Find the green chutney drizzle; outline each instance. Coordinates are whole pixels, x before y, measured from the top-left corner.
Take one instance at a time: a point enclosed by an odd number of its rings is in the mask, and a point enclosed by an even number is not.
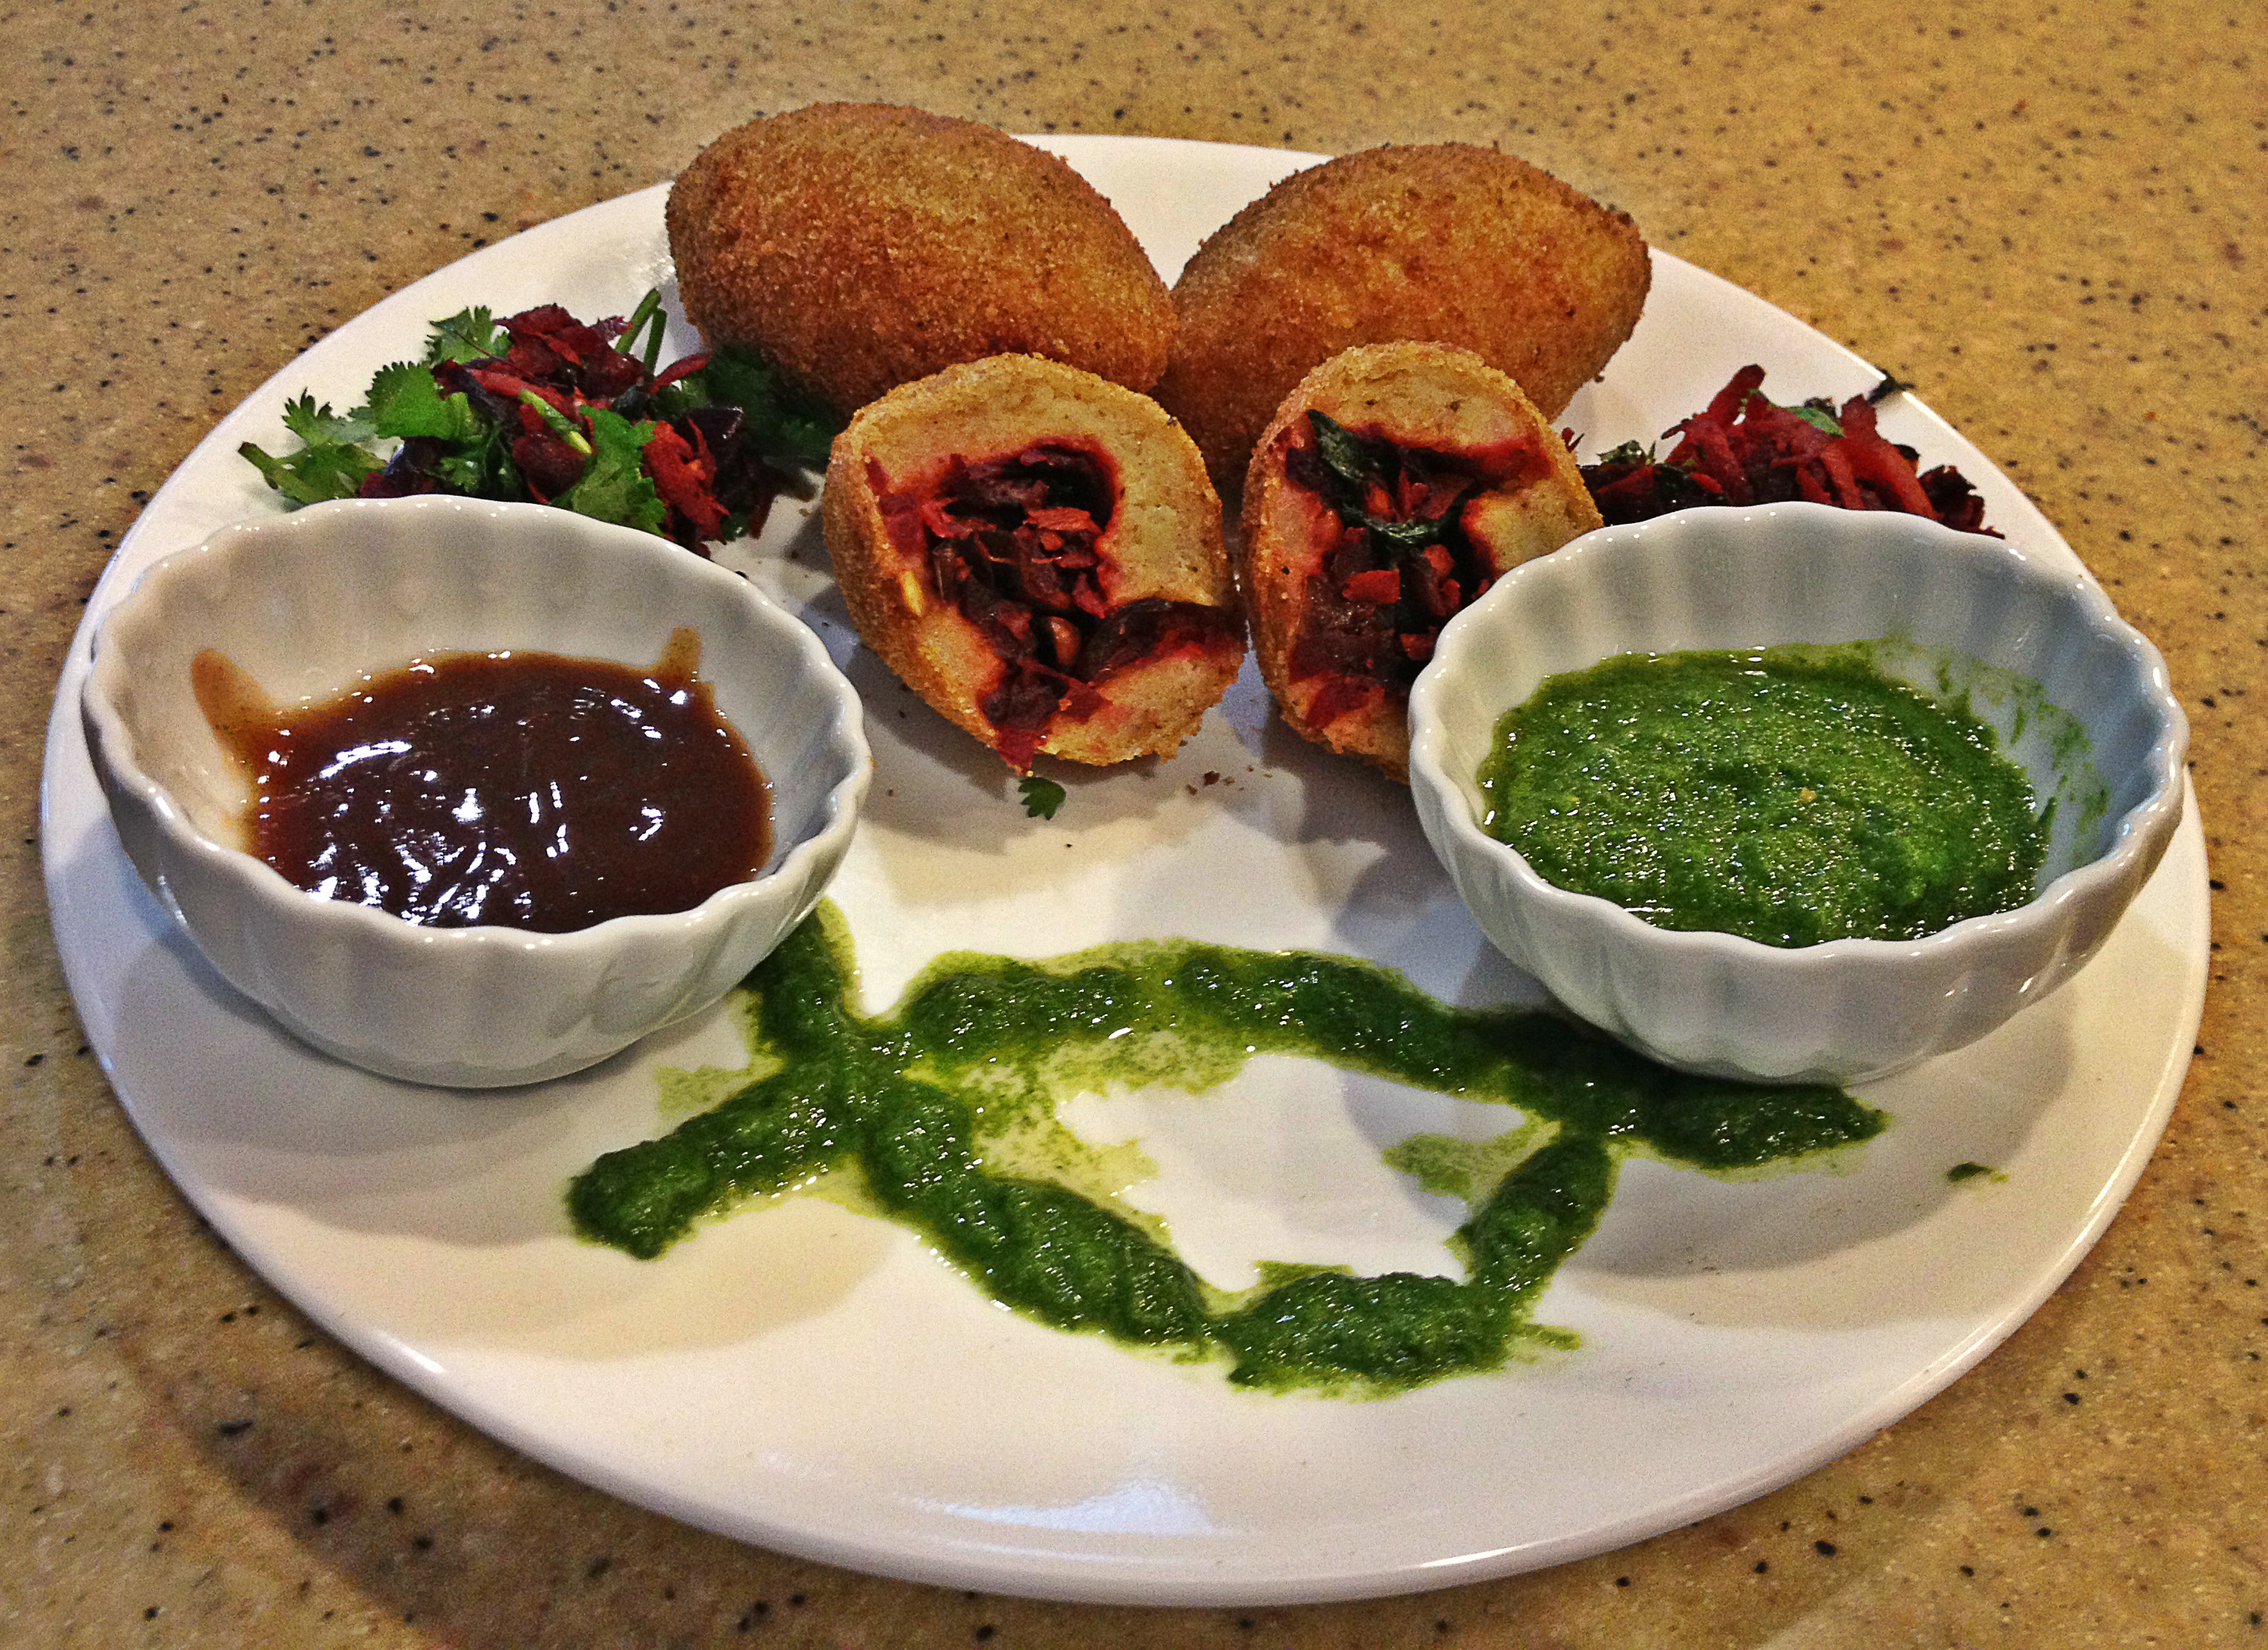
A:
[[[1786,948],[1853,937],[1905,940],[2029,902],[2048,848],[2051,813],[2037,807],[2024,770],[1999,753],[1994,732],[1962,702],[1943,704],[1884,674],[1858,645],[1624,656],[1550,679],[1498,724],[1495,748],[1480,771],[1486,829],[1557,887],[1611,900],[1660,928],[1726,932]]]
[[[1226,1358],[1237,1384],[1370,1396],[1501,1366],[1521,1344],[1568,1344],[1572,1337],[1531,1324],[1532,1306],[1556,1269],[1594,1229],[1630,1152],[1711,1172],[1749,1169],[1869,1139],[1885,1120],[1837,1088],[1734,1084],[1670,1072],[1572,1023],[1528,1010],[1452,1008],[1390,972],[1345,956],[1252,951],[1186,941],[1128,942],[1042,962],[959,954],[937,959],[887,1015],[854,1012],[854,952],[839,915],[825,904],[748,977],[743,1007],[753,1062],[738,1086],[701,1075],[728,1095],[664,1136],[602,1156],[569,1187],[568,1211],[581,1234],[649,1259],[735,1205],[852,1172],[870,1208],[915,1228],[993,1298],[1042,1322],[1194,1359]],[[1152,1083],[1200,1093],[1263,1052],[1305,1056],[1418,1087],[1518,1108],[1529,1120],[1495,1147],[1418,1136],[1388,1155],[1428,1186],[1466,1197],[1471,1212],[1451,1241],[1465,1276],[1356,1276],[1336,1268],[1264,1265],[1261,1286],[1238,1296],[1210,1286],[1169,1248],[1160,1222],[1035,1168],[1049,1131],[1066,1161],[1083,1148],[1052,1119],[1055,1102],[1073,1094]]]

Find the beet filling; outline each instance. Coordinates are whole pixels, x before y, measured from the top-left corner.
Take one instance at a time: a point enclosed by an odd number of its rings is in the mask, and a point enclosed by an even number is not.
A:
[[[1315,529],[1321,552],[1318,571],[1307,577],[1302,626],[1291,645],[1289,665],[1293,680],[1328,677],[1309,707],[1309,720],[1319,728],[1371,703],[1374,686],[1382,686],[1391,700],[1402,698],[1432,653],[1442,625],[1493,582],[1493,568],[1462,524],[1464,507],[1472,497],[1546,469],[1541,457],[1523,443],[1453,453],[1402,445],[1374,428],[1352,431],[1313,409],[1307,414],[1311,439],[1291,446],[1285,453],[1285,477],[1325,504]]]
[[[894,490],[878,464],[869,460],[867,475],[894,544],[925,564],[935,593],[977,628],[1005,666],[998,682],[980,699],[980,709],[998,731],[998,748],[1014,766],[1027,767],[1057,711],[1082,718],[1101,706],[1098,685],[1124,668],[1182,649],[1200,651],[1235,641],[1235,616],[1219,608],[1151,597],[1113,604],[1101,575],[1111,553],[1101,547],[1119,496],[1115,465],[1099,450],[1066,441],[1039,441],[1009,454],[978,460],[953,456],[937,482],[923,490]]]

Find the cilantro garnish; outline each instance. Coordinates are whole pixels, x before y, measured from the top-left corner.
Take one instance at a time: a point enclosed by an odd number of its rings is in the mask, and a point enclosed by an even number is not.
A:
[[[1634,438],[1625,441],[1601,455],[1596,461],[1599,465],[1624,465],[1635,467],[1651,465],[1655,461],[1655,448],[1651,445]]]
[[[335,417],[328,403],[319,407],[305,394],[285,407],[284,425],[305,444],[301,453],[275,458],[251,443],[243,444],[239,452],[258,468],[269,483],[293,506],[357,495],[364,478],[379,468],[379,461],[360,446],[372,433],[367,423],[355,417]]]
[[[1020,778],[1018,787],[1027,816],[1051,820],[1066,799],[1065,788],[1057,782],[1033,774]]]
[[[305,394],[287,405],[284,416],[287,429],[310,446],[354,443],[366,438],[373,432],[364,409],[345,416],[335,416],[328,402],[319,407]]]
[[[712,401],[740,408],[755,428],[760,448],[770,455],[813,467],[824,466],[840,424],[814,401],[797,394],[771,364],[761,356],[732,346],[712,352],[706,365],[685,379],[683,387]]]
[[[656,371],[667,322],[658,290],[648,291],[630,317],[585,324],[554,304],[497,320],[482,306],[435,321],[421,357],[380,368],[363,404],[341,416],[305,394],[287,405],[283,422],[301,449],[277,456],[247,442],[239,451],[291,507],[333,498],[433,492],[545,503],[667,536],[688,548],[758,531],[780,490],[806,490],[776,465],[813,468],[824,462],[836,425],[761,358],[737,350],[696,356]]]
[[[1411,516],[1400,519],[1379,516],[1365,507],[1367,500],[1384,478],[1381,466],[1359,438],[1320,410],[1310,409],[1307,414],[1314,438],[1315,452],[1329,481],[1332,502],[1342,519],[1351,526],[1359,526],[1386,543],[1402,549],[1416,549],[1446,541],[1449,525],[1446,518]]]
[[[1326,414],[1311,409],[1307,414],[1315,441],[1316,452],[1329,471],[1359,495],[1374,475],[1375,468],[1356,437]]]
[[[431,370],[405,361],[381,368],[372,381],[368,405],[363,409],[373,434],[399,438],[418,436],[459,441],[472,439],[477,430],[476,420],[465,393],[443,395]]]
[[[591,460],[579,481],[554,502],[597,519],[658,532],[667,512],[653,481],[642,468],[642,450],[657,429],[650,421],[634,424],[603,408],[589,411],[592,441]]]
[[[435,322],[423,365],[430,366],[448,363],[467,363],[504,355],[511,346],[509,335],[495,324],[486,306],[462,310],[456,314]]]

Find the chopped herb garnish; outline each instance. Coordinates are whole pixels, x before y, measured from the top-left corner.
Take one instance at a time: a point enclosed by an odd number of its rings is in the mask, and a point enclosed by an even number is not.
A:
[[[1307,415],[1314,436],[1316,453],[1329,472],[1359,496],[1373,477],[1375,468],[1356,437],[1320,410],[1310,409]]]
[[[510,347],[510,335],[494,322],[490,311],[484,306],[464,310],[436,322],[423,363],[429,366],[448,362],[469,363],[504,354]]]
[[[1411,550],[1444,541],[1449,527],[1445,517],[1383,515],[1368,507],[1372,500],[1386,496],[1384,490],[1389,480],[1377,455],[1365,446],[1361,439],[1321,411],[1310,409],[1307,415],[1315,439],[1315,452],[1329,481],[1332,500],[1343,519],[1364,528],[1396,548]]]
[[[1028,775],[1020,780],[1018,787],[1027,814],[1031,817],[1052,820],[1066,798],[1065,788],[1058,783],[1035,775]]]
[[[303,450],[276,457],[247,442],[239,451],[292,506],[333,498],[437,492],[557,505],[592,517],[659,533],[692,549],[760,530],[772,499],[783,488],[807,490],[774,467],[823,464],[836,425],[792,391],[768,361],[735,350],[694,356],[656,372],[666,321],[658,291],[648,291],[630,317],[585,324],[555,304],[497,320],[486,307],[471,307],[434,323],[421,360],[389,364],[373,377],[365,403],[341,416],[305,394],[286,406],[284,423]]]

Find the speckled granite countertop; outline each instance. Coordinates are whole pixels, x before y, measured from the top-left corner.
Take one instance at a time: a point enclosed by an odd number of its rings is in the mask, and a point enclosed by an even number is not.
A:
[[[7,97],[0,112],[0,392],[10,486],[0,500],[0,630],[15,689],[5,711],[7,1100],[0,1140],[0,1643],[27,1646],[1151,1645],[1407,1646],[2268,1645],[2268,900],[2261,734],[2248,709],[2268,679],[2262,534],[2268,401],[2268,136],[2257,9],[2235,0],[1982,5],[1936,15],[1880,1],[1697,4],[1582,0],[1544,14],[1449,0],[1435,16],[1366,0],[1330,7],[684,4],[471,11],[198,0],[167,7],[97,1],[0,10]],[[139,506],[218,416],[314,338],[472,246],[674,173],[713,133],[754,113],[841,96],[914,102],[1015,129],[1145,133],[1325,150],[1448,136],[1503,144],[1631,211],[1653,240],[1770,298],[1911,381],[2029,490],[2169,659],[2186,705],[2214,881],[2213,977],[2199,1046],[2168,1136],[2124,1212],[2066,1287],[1976,1372],[1837,1463],[1749,1506],[1590,1563],[1425,1596],[1326,1608],[1140,1612],[961,1595],[836,1572],[697,1534],[534,1466],[369,1370],[302,1320],[217,1242],[143,1151],[92,1060],[59,974],[39,877],[35,796],[51,687],[89,589]]]

